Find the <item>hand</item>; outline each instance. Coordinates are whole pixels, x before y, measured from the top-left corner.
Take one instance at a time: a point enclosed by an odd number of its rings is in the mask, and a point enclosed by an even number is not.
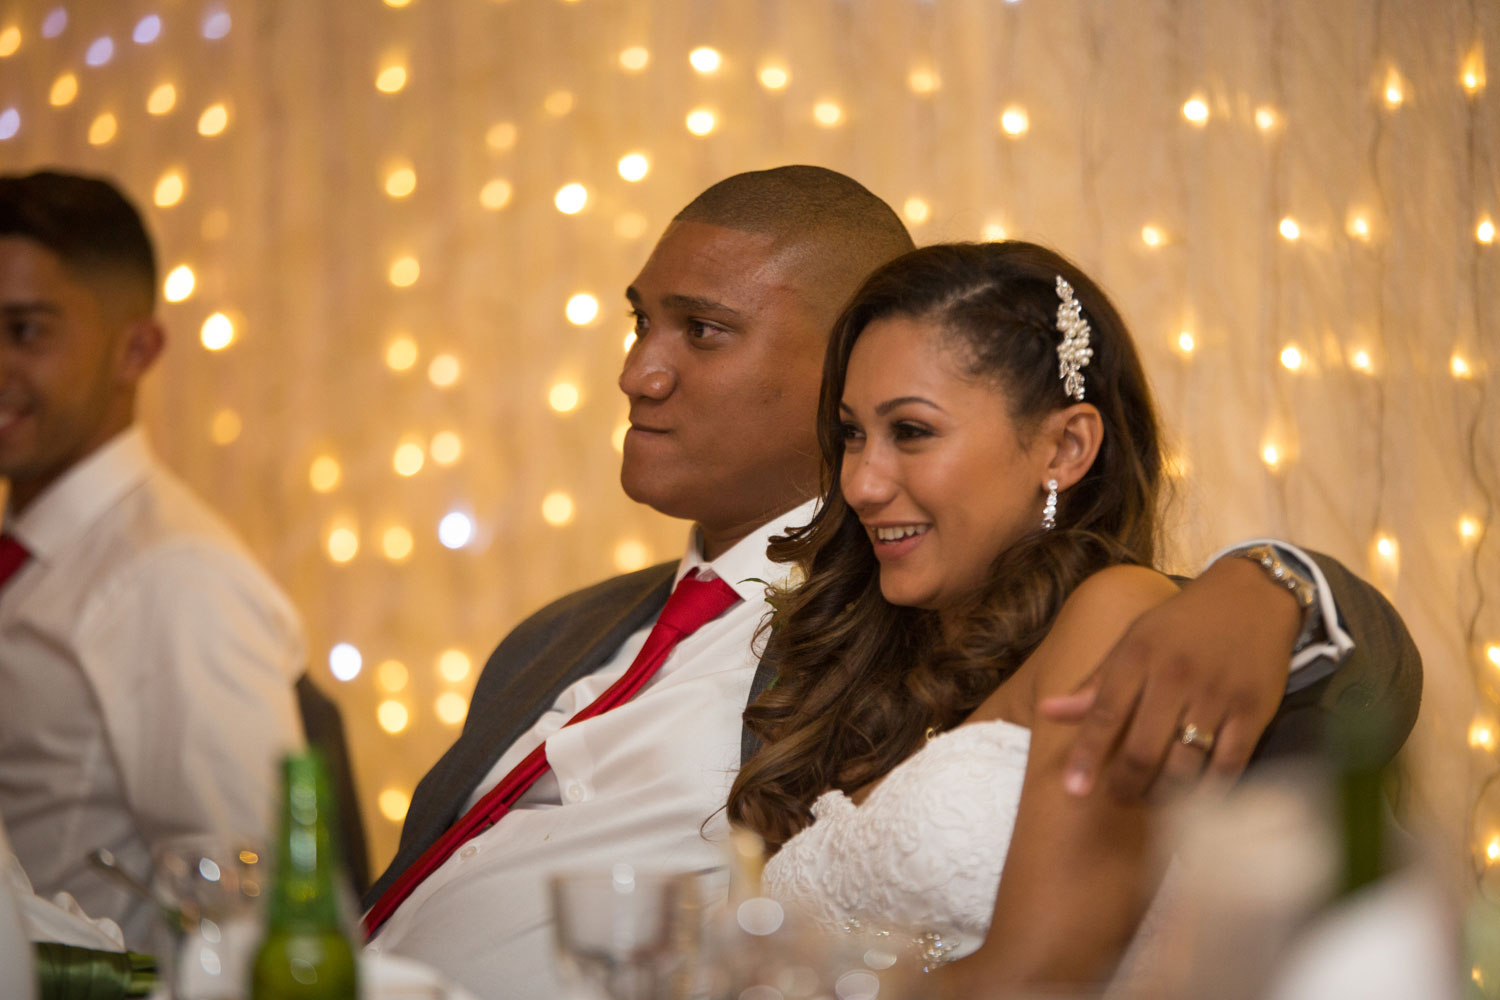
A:
[[[1048,720],[1081,724],[1063,780],[1070,794],[1087,795],[1101,775],[1115,796],[1127,800],[1178,792],[1191,786],[1206,773],[1229,781],[1239,776],[1284,695],[1292,650],[1303,621],[1295,598],[1266,577],[1261,568],[1244,558],[1222,558],[1170,599],[1140,616],[1074,694],[1042,700],[1038,708]],[[1180,742],[1182,727],[1190,723],[1214,737],[1210,751]]]

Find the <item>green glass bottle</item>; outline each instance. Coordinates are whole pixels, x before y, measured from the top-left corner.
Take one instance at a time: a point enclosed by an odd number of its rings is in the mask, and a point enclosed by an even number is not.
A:
[[[343,926],[337,894],[341,876],[332,833],[336,826],[333,794],[322,759],[313,749],[287,757],[283,764],[284,793],[283,816],[268,915],[266,935],[253,965],[251,1000],[355,1000],[357,993],[356,957]]]

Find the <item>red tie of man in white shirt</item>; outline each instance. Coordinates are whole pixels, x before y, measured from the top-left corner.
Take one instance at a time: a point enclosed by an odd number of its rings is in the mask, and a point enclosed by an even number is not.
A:
[[[629,700],[656,674],[676,644],[741,600],[723,579],[699,580],[696,567],[677,584],[637,656],[622,677],[564,725],[571,725],[603,713]],[[549,768],[543,741],[488,792],[391,885],[365,916],[367,941],[425,878],[438,869],[458,848],[499,821],[513,805]]]

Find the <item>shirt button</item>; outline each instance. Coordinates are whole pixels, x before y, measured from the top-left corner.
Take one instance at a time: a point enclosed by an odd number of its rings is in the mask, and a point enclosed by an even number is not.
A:
[[[460,860],[467,860],[475,856],[478,852],[477,846],[470,844],[465,846],[460,850],[459,854]]]
[[[582,801],[585,795],[585,790],[581,784],[577,782],[572,782],[567,786],[566,794],[569,801],[574,802],[578,802]]]

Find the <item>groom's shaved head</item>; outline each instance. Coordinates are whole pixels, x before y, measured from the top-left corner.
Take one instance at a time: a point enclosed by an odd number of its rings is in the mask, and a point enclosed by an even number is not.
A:
[[[792,165],[734,175],[709,187],[676,215],[673,222],[700,222],[749,233],[774,236],[780,254],[797,267],[811,292],[826,306],[829,321],[867,275],[886,262],[915,248],[910,236],[892,208],[854,179],[824,167]]]

